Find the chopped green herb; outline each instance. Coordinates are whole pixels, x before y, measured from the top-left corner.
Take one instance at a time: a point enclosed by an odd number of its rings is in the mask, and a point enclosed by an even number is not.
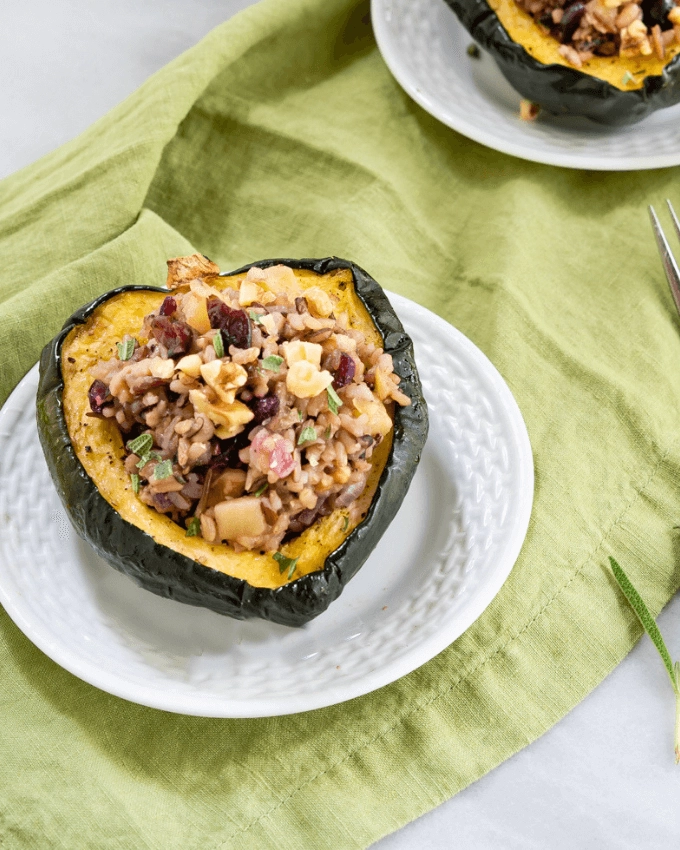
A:
[[[149,452],[153,445],[153,438],[151,434],[145,433],[130,441],[126,445],[127,449],[132,453],[137,454],[141,456]]]
[[[131,338],[122,343],[116,343],[117,347],[119,360],[126,361],[132,357],[135,349],[135,339]]]
[[[304,417],[304,416],[301,410],[299,408],[298,410],[298,415],[299,421],[303,421]]]
[[[317,439],[317,434],[315,428],[311,426],[307,426],[301,431],[296,445],[300,445],[306,442],[313,441]]]
[[[279,552],[275,552],[273,558],[278,562],[280,573],[282,573],[288,569],[288,579],[292,576],[299,558],[291,559]]]
[[[268,482],[265,482],[255,491],[254,496],[257,497],[261,496],[268,488]]]
[[[628,71],[626,71],[623,75],[622,80],[622,84],[625,85],[630,84],[628,83],[634,82],[634,78],[632,74]]]
[[[343,529],[342,529],[344,533],[346,531],[349,525],[349,517],[347,516],[346,515],[344,519]]]
[[[172,460],[168,459],[157,463],[153,472],[153,477],[155,481],[166,479],[172,475],[172,466],[173,468]]]
[[[675,750],[676,764],[680,764],[680,662],[673,662],[667,647],[650,611],[626,574],[614,558],[610,556],[609,559],[612,571],[622,591],[638,618],[644,629],[656,647],[667,671],[676,697]]]
[[[252,321],[256,324],[262,324],[262,320],[260,314],[257,313],[253,311],[249,311],[249,316]]]
[[[266,369],[273,372],[277,373],[280,371],[280,367],[283,362],[283,358],[277,355],[270,355],[262,360],[262,366]]]
[[[133,472],[130,476],[132,489],[135,494],[139,494],[140,488],[140,476]]]
[[[328,402],[328,406],[332,413],[337,414],[340,406],[342,406],[342,401],[335,391],[332,386],[328,386],[327,390]]]
[[[324,432],[325,439],[330,439],[331,435],[331,428],[329,425]]]
[[[199,517],[193,516],[189,521],[187,525],[186,535],[187,537],[198,536],[200,531],[200,521]]]
[[[161,460],[161,455],[155,451],[151,451],[141,455],[140,460],[136,465],[138,469],[142,469],[148,463],[153,460]]]
[[[218,358],[221,358],[225,356],[224,344],[221,330],[218,329],[217,333],[213,337],[212,341],[213,347]]]

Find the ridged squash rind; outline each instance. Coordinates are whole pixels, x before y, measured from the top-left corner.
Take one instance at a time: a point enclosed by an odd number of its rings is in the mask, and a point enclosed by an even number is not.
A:
[[[265,267],[282,264],[323,275],[338,269],[351,269],[355,290],[384,339],[384,350],[392,355],[395,372],[401,376],[400,388],[412,399],[411,407],[396,406],[392,448],[366,517],[325,560],[323,568],[276,588],[256,587],[245,581],[204,565],[168,547],[124,519],[101,495],[94,481],[90,478],[74,451],[64,413],[61,362],[62,344],[73,328],[86,322],[94,310],[112,296],[139,291],[167,291],[159,287],[133,286],[120,287],[96,299],[70,316],[60,333],[42,350],[37,405],[38,433],[52,479],[74,528],[104,560],[134,580],[138,585],[161,596],[204,608],[239,619],[257,617],[288,626],[302,626],[327,609],[363,564],[397,513],[415,472],[428,432],[427,408],[415,363],[412,344],[378,282],[352,262],[333,257],[319,260],[272,259],[249,264],[228,274],[244,273],[252,266]]]

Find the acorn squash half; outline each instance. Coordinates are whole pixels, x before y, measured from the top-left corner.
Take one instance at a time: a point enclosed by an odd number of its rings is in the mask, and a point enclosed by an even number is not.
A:
[[[75,313],[41,355],[37,418],[40,440],[56,489],[77,532],[110,564],[156,594],[237,618],[258,617],[291,626],[300,626],[323,612],[360,568],[396,514],[415,472],[428,431],[427,409],[414,360],[412,344],[379,284],[355,264],[334,257],[320,260],[267,260],[251,264],[210,282],[213,286],[238,286],[251,266],[266,267],[281,263],[293,268],[302,286],[320,286],[340,297],[340,309],[348,311],[351,324],[392,355],[395,372],[401,376],[400,388],[412,399],[410,407],[395,406],[394,429],[372,455],[373,466],[362,498],[362,521],[352,524],[345,509],[337,509],[279,548],[284,556],[298,559],[295,580],[287,582],[272,554],[248,551],[238,554],[227,544],[212,544],[198,536],[190,537],[171,519],[138,501],[124,468],[125,450],[120,432],[111,421],[88,416],[89,369],[99,360],[111,358],[123,334],[137,332],[145,315],[160,305],[168,290],[130,285],[111,291]]]
[[[638,122],[655,110],[673,105],[680,101],[680,45],[674,44],[666,50],[666,57],[663,62],[654,55],[624,58],[617,56],[594,56],[579,70],[569,65],[559,53],[559,42],[540,28],[538,24],[512,0],[446,0],[475,41],[492,55],[501,71],[517,92],[551,113],[583,116],[599,123],[614,126]]]

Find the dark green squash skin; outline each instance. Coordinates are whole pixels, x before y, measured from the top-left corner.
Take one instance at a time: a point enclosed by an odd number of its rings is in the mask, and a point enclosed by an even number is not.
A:
[[[629,91],[621,91],[608,83],[576,69],[556,64],[545,65],[536,60],[520,45],[511,38],[486,0],[446,0],[475,41],[492,55],[504,76],[523,97],[536,103],[552,114],[583,116],[601,124],[619,126],[638,122],[654,111],[680,102],[680,53],[665,66],[662,75],[645,77],[643,88]]]
[[[143,588],[164,597],[205,608],[239,619],[258,617],[288,626],[301,626],[323,612],[336,599],[367,558],[394,517],[405,496],[418,463],[429,430],[427,409],[413,355],[413,346],[382,289],[365,271],[350,262],[333,257],[319,260],[272,259],[250,264],[229,274],[245,272],[252,266],[265,267],[281,263],[323,274],[338,269],[351,269],[356,291],[383,336],[385,351],[392,355],[396,372],[402,377],[400,387],[412,400],[411,407],[396,406],[392,449],[365,520],[327,558],[323,568],[276,589],[259,588],[201,564],[153,540],[151,536],[126,521],[104,499],[78,459],[71,443],[63,410],[63,381],[61,371],[61,349],[65,338],[74,326],[84,323],[95,308],[116,294],[141,290],[167,292],[159,287],[125,286],[106,293],[72,315],[58,336],[43,349],[40,365],[40,378],[37,396],[37,422],[41,444],[58,494],[77,533],[92,545],[96,553]]]

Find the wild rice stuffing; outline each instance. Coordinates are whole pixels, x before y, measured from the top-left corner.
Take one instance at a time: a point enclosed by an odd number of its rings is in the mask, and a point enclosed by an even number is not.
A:
[[[352,508],[366,486],[372,451],[391,430],[393,405],[410,405],[410,400],[399,388],[400,379],[393,371],[392,357],[350,326],[347,315],[335,314],[336,300],[320,287],[303,289],[291,269],[284,266],[250,270],[238,289],[219,290],[209,283],[220,270],[200,255],[170,261],[169,287],[184,289],[167,296],[157,311],[147,316],[139,333],[118,342],[118,356],[94,366],[89,398],[92,415],[115,419],[127,444],[125,468],[140,500],[210,542],[227,541],[237,551],[251,549],[270,551],[337,508],[347,508],[353,521]]]
[[[663,62],[668,46],[680,42],[680,8],[671,0],[649,0],[639,3],[613,0],[516,0],[517,4],[532,16],[539,25],[561,43],[559,51],[569,64],[577,68],[596,55],[630,57],[655,54]]]

